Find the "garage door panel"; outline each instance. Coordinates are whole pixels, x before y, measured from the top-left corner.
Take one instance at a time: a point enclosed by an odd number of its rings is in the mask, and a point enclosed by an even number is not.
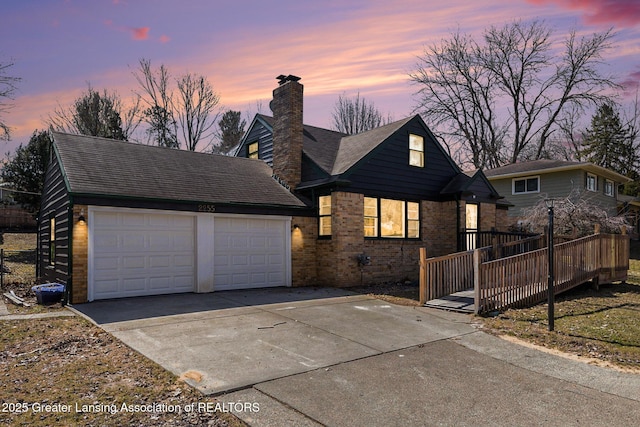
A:
[[[158,213],[113,211],[94,211],[93,216],[93,278],[92,283],[94,299],[125,297],[195,291],[195,221],[193,216]]]

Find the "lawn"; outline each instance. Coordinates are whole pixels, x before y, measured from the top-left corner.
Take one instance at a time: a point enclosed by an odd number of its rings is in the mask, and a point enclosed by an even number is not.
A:
[[[125,345],[101,329],[80,317],[64,317],[49,319],[0,320],[0,425],[23,426],[128,425],[163,426],[201,425],[210,426],[243,426],[242,422],[228,412],[231,402],[204,396],[186,383],[194,379],[180,379]],[[6,234],[2,247],[7,253],[7,264],[12,273],[5,275],[3,292],[12,289],[20,296],[27,296],[30,302],[36,303],[29,287],[35,282],[35,269],[32,261],[15,251],[35,248],[35,235]],[[8,305],[10,312],[19,314],[63,311],[59,304],[46,307],[35,305],[28,308]]]

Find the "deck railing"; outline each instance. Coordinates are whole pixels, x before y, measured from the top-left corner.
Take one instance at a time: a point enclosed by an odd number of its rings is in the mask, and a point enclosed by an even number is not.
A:
[[[537,236],[494,247],[490,247],[433,258],[426,258],[426,250],[420,249],[420,301],[422,305],[427,301],[473,288],[475,296],[475,313],[497,310],[515,306],[528,306],[547,299],[548,277],[548,254],[546,248],[538,249],[545,244],[542,236]],[[593,279],[595,283],[609,283],[613,281],[626,280],[629,263],[629,235],[594,234],[586,237],[554,245],[554,295]]]
[[[547,300],[548,282],[548,253],[546,248],[493,261],[481,262],[479,253],[474,260],[474,268],[477,273],[475,287],[475,313],[515,307],[527,306]],[[629,262],[629,237],[625,235],[614,235],[596,234],[568,242],[554,245],[554,295],[565,291],[593,279],[598,283],[608,283],[619,280],[626,280]]]
[[[434,258],[427,258],[426,250],[422,248],[420,252],[421,260],[421,284],[426,282],[426,286],[420,286],[420,299],[422,304],[429,300],[439,298],[453,293],[470,289],[474,286],[474,274],[473,261],[474,251],[461,252]],[[494,259],[526,252],[536,249],[544,245],[544,236],[533,236],[477,249],[481,263]]]

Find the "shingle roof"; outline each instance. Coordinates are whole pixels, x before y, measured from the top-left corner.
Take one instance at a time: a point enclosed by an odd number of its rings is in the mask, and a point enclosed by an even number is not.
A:
[[[331,173],[333,175],[338,175],[345,172],[368,154],[380,144],[414,117],[409,117],[390,124],[357,134],[343,137],[340,142],[336,158]]]
[[[502,175],[507,175],[517,173],[521,173],[561,167],[587,165],[590,163],[545,159],[538,160],[515,163],[492,169],[486,170],[484,172],[487,177]]]
[[[271,168],[260,160],[231,157],[150,146],[102,138],[54,132],[54,140],[70,189],[70,193],[180,201],[298,207],[306,205],[273,179]]]
[[[622,183],[632,180],[616,172],[588,162],[564,161],[560,160],[544,159],[539,160],[515,163],[484,171],[486,177],[496,179],[521,176],[525,174],[558,172],[559,171],[581,169],[595,173]]]
[[[303,125],[303,149],[304,153],[326,172],[330,174],[337,154],[341,139],[347,135],[340,132],[308,125]],[[273,129],[274,121],[273,117],[268,116],[261,114],[257,115]]]

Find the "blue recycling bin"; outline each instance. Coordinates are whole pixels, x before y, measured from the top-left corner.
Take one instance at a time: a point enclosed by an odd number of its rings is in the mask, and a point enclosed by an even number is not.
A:
[[[56,303],[62,300],[64,293],[65,289],[65,285],[56,283],[48,283],[34,286],[30,289],[36,294],[38,304],[42,304],[43,305]]]

